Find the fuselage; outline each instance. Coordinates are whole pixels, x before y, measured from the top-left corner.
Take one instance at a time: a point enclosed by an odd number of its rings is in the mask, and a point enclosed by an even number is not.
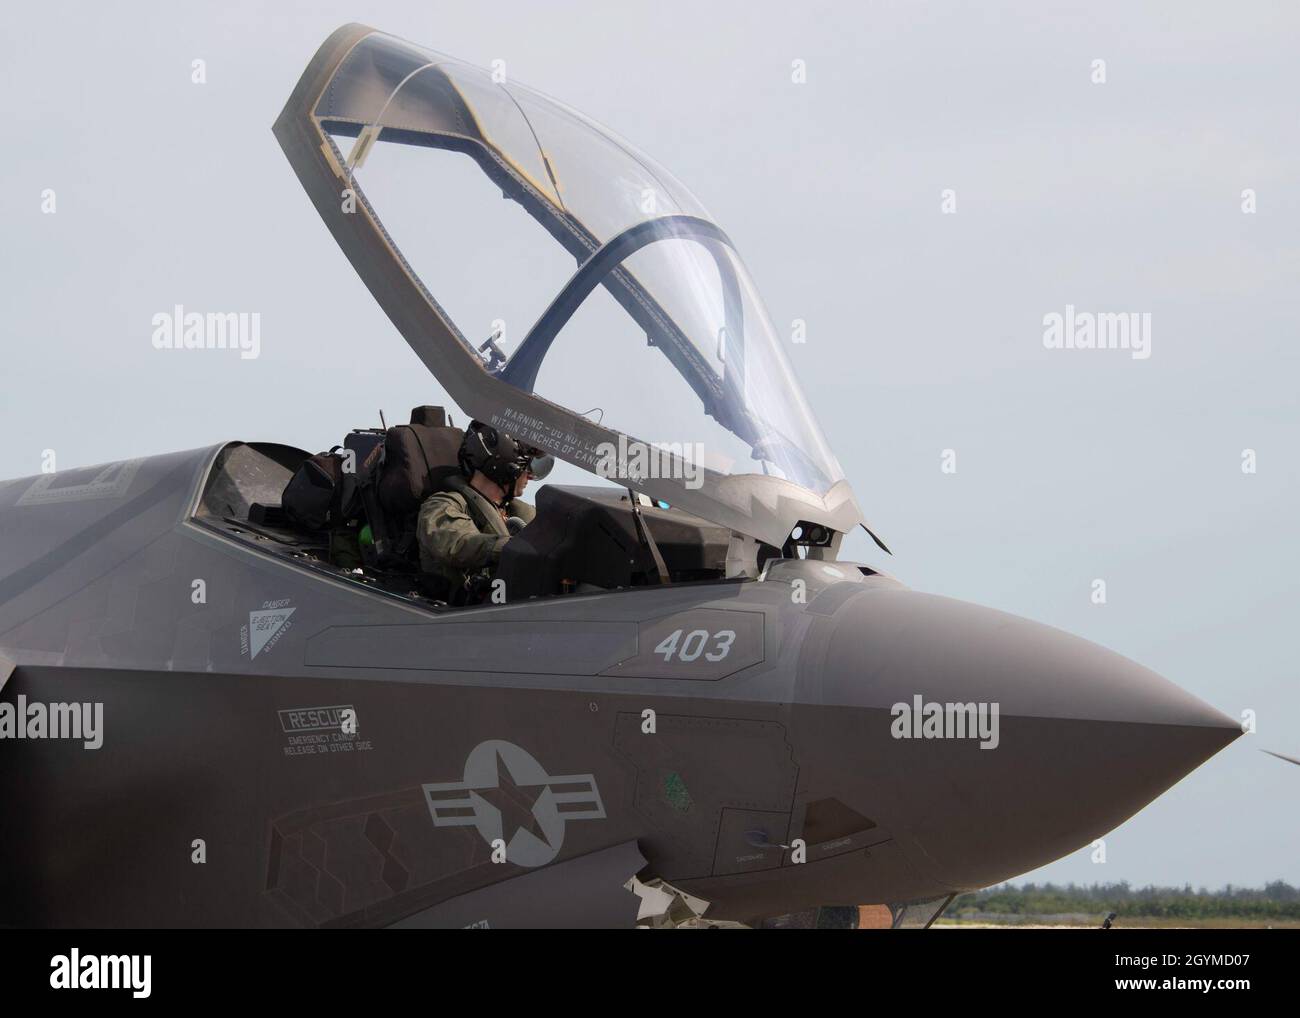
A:
[[[0,655],[16,665],[0,696],[25,731],[0,740],[0,804],[14,836],[0,840],[0,924],[41,926],[358,926],[425,919],[429,925],[545,925],[512,894],[488,894],[494,886],[564,888],[550,923],[605,924],[623,882],[593,875],[601,858],[666,881],[712,903],[708,917],[751,920],[826,904],[927,902],[1012,877],[1083,846],[1124,820],[1240,733],[1231,720],[1134,662],[1045,626],[925,593],[849,563],[784,560],[758,580],[681,584],[442,610],[263,551],[200,502],[218,447],[0,483]],[[48,723],[57,704],[101,704],[97,749]],[[45,707],[44,738],[29,722]]]

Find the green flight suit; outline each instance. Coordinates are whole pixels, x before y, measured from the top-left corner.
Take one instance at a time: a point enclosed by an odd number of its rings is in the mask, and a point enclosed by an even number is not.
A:
[[[453,476],[447,480],[445,489],[429,496],[420,508],[417,524],[417,535],[421,568],[427,575],[441,581],[447,591],[446,600],[458,603],[476,579],[490,577],[497,564],[502,547],[510,536],[504,515],[489,500],[470,486],[464,477]],[[507,504],[507,513],[531,523],[536,509],[519,499],[512,499]]]

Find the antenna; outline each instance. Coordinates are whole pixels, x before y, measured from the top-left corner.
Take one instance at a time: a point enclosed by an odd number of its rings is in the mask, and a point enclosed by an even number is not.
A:
[[[382,409],[380,409],[379,414],[382,428],[386,431],[388,430],[385,418]]]

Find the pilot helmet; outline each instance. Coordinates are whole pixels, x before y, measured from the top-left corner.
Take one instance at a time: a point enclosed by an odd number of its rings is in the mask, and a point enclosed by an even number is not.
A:
[[[526,471],[534,478],[543,479],[553,467],[553,458],[535,447],[517,441],[510,436],[478,421],[472,421],[467,428],[459,452],[459,461],[462,472],[468,477],[479,471],[507,492],[511,491],[521,475]]]

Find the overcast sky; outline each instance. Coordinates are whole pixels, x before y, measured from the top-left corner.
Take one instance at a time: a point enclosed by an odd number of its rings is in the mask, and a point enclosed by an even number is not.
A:
[[[3,349],[0,478],[33,474],[53,448],[59,469],[242,438],[326,449],[348,431],[444,398],[334,246],[269,130],[314,49],[337,26],[354,19],[482,65],[505,59],[509,74],[607,123],[685,180],[738,244],[779,327],[805,319],[808,341],[788,351],[867,517],[897,554],[885,567],[911,586],[989,605],[1066,629],[1136,659],[1234,716],[1254,710],[1259,726],[1111,835],[1105,866],[1081,851],[1032,875],[1036,879],[1206,885],[1300,882],[1300,769],[1258,751],[1300,752],[1300,691],[1294,639],[1300,587],[1296,309],[1300,296],[1299,8],[1283,3],[1017,4],[566,3],[313,1],[306,3],[11,4],[0,46]],[[262,356],[155,351],[150,318],[174,306],[262,313]],[[1151,314],[1151,355],[1044,348],[1043,319],[1066,309]],[[1093,580],[1106,580],[1107,604],[1092,604]],[[191,83],[193,60],[206,62],[206,84]],[[791,82],[793,60],[805,61],[807,83]],[[42,214],[44,190],[55,191],[57,213]],[[945,449],[956,452],[956,473],[940,471]],[[1257,473],[1242,472],[1245,449],[1256,451]],[[942,212],[944,190],[955,192],[956,214]]]

